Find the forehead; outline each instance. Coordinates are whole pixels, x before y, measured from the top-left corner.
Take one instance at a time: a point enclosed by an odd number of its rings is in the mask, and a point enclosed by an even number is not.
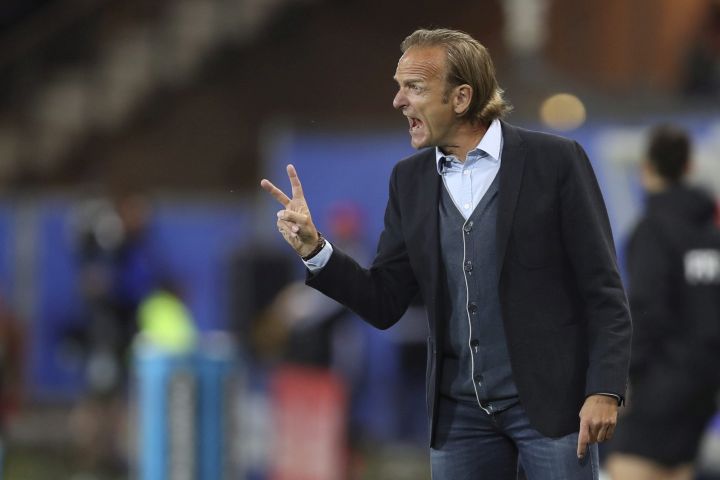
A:
[[[422,79],[443,78],[444,76],[446,54],[443,47],[412,47],[405,52],[399,59],[394,79],[398,80],[402,77],[416,77]]]

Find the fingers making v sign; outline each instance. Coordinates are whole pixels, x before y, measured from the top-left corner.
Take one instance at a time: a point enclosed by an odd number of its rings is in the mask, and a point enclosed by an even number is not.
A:
[[[277,228],[290,246],[302,257],[306,256],[316,248],[319,238],[319,234],[313,223],[309,208],[305,199],[301,183],[296,171],[293,165],[287,165],[287,171],[291,186],[292,197],[288,197],[284,192],[267,179],[262,179],[260,186],[271,195],[285,208],[277,212]]]

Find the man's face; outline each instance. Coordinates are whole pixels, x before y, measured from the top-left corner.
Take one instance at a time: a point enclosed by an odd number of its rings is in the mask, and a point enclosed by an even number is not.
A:
[[[412,146],[417,149],[432,146],[446,146],[451,143],[457,119],[452,102],[446,98],[446,55],[443,47],[414,47],[407,50],[399,60],[394,78],[399,85],[399,89],[393,101],[393,106],[402,112],[408,119]]]

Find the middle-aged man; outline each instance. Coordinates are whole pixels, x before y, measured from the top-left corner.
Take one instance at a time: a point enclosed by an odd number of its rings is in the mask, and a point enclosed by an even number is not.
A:
[[[598,474],[597,444],[611,437],[626,387],[631,331],[630,313],[617,267],[612,235],[601,195],[584,150],[574,141],[518,128],[499,120],[509,109],[498,86],[489,53],[479,42],[463,32],[440,29],[415,31],[402,42],[402,53],[394,77],[400,88],[392,103],[408,120],[412,146],[422,150],[397,164],[392,172],[384,224],[375,259],[368,270],[325,240],[315,228],[294,166],[286,167],[292,187],[291,199],[266,179],[260,184],[285,207],[278,214],[277,226],[285,239],[304,260],[308,269],[308,284],[349,307],[373,326],[384,329],[395,324],[419,290],[425,303],[429,321],[427,391],[431,437],[431,463],[433,479],[516,479],[519,461],[530,480],[596,479]]]

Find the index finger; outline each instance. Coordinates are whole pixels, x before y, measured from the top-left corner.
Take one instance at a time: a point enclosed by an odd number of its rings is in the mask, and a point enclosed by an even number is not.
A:
[[[301,183],[296,171],[293,165],[290,163],[287,167],[287,171],[290,181],[292,188],[292,198],[304,198],[304,196]]]
[[[263,179],[260,184],[262,188],[268,192],[281,204],[285,207],[289,204],[290,200],[282,191],[269,181],[267,179]]]
[[[589,440],[589,431],[587,423],[581,422],[579,434],[578,438],[577,453],[577,457],[581,459],[584,458],[588,446]]]

